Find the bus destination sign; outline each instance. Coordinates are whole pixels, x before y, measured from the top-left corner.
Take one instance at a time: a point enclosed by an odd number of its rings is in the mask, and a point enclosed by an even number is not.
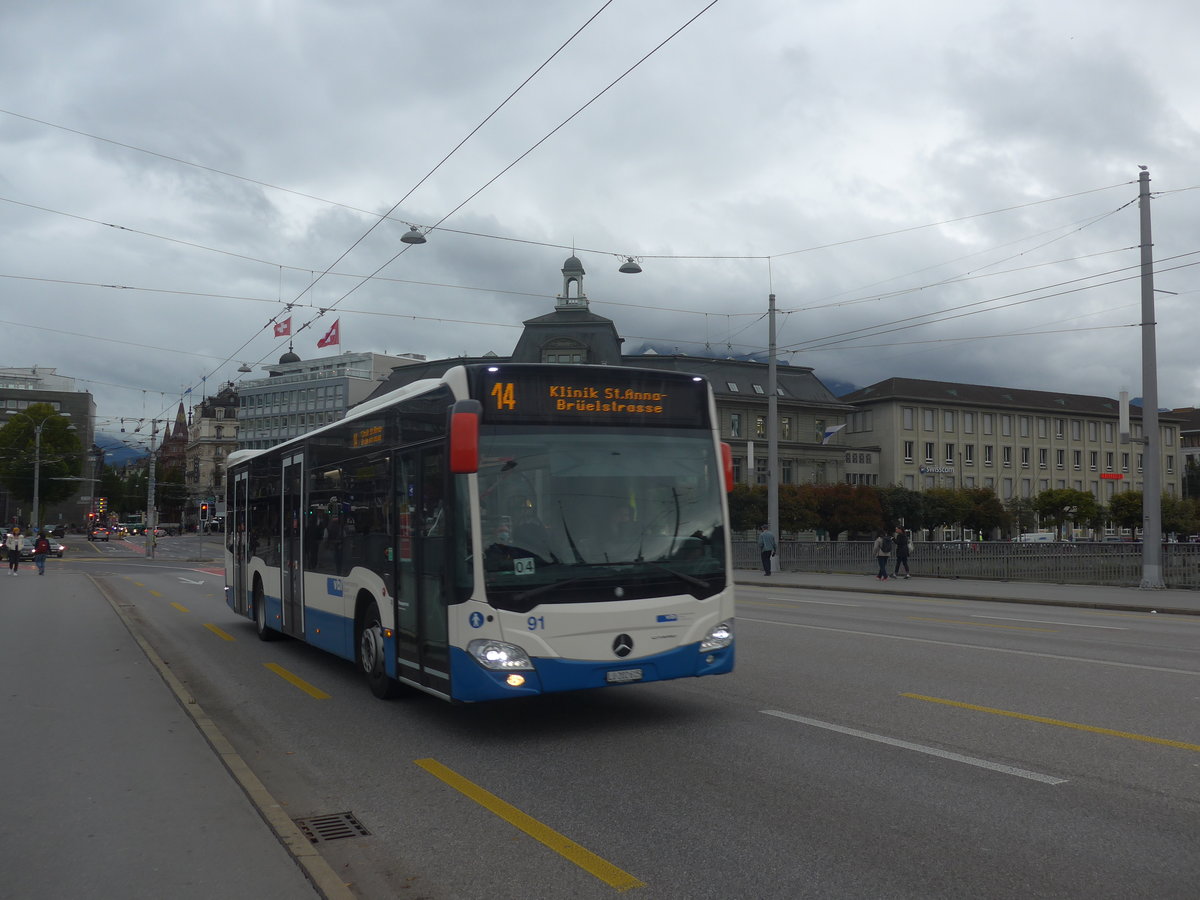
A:
[[[485,422],[517,421],[547,424],[622,424],[706,427],[709,422],[706,383],[677,373],[662,373],[623,369],[512,366],[483,373],[478,396],[483,405]]]

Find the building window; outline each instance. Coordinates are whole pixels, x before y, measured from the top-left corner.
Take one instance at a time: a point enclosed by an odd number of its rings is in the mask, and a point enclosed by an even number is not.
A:
[[[758,457],[755,461],[755,475],[757,484],[766,484],[768,480],[768,460]]]
[[[1078,450],[1074,450],[1072,453],[1072,458],[1073,468],[1077,470],[1081,469],[1082,465],[1082,451]]]
[[[762,386],[756,383],[752,383],[752,388],[755,394],[765,395],[765,391]]]
[[[733,477],[734,483],[743,483],[744,479],[745,458],[736,456],[732,458],[733,468]]]
[[[1031,433],[1030,428],[1030,416],[1019,416],[1018,419],[1019,433],[1022,438],[1029,438]]]
[[[1061,439],[1065,437],[1065,420],[1061,418],[1057,418],[1053,421],[1055,422],[1055,438]]]
[[[993,445],[984,445],[984,465],[989,466],[993,465],[994,459],[994,450]]]
[[[1173,427],[1168,427],[1164,429],[1164,444],[1167,446],[1174,446],[1174,436],[1175,432]]]
[[[1012,436],[1012,417],[1009,415],[1001,415],[1000,418],[1002,436]]]
[[[965,465],[974,465],[974,444],[966,444],[963,448],[963,460]]]
[[[923,426],[923,430],[928,431],[934,431],[936,427],[935,418],[935,411],[931,409],[922,409]]]
[[[1047,419],[1043,417],[1037,417],[1037,434],[1038,438],[1044,439],[1047,437],[1048,427]]]
[[[1002,462],[1004,467],[1011,467],[1012,463],[1012,447],[1008,446],[1004,446],[1002,449]]]
[[[1030,465],[1030,448],[1026,447],[1022,447],[1020,450],[1020,460],[1022,468],[1028,468]]]
[[[1065,467],[1065,449],[1056,449],[1056,468],[1061,469]]]
[[[1137,453],[1136,457],[1137,465],[1137,470],[1140,474],[1143,470],[1143,465],[1144,453]]]
[[[925,462],[930,464],[934,462],[935,446],[934,442],[925,442]]]
[[[727,382],[727,388],[730,392],[735,393],[740,392],[737,384],[733,382]]]
[[[826,425],[826,420],[822,419],[814,419],[814,440],[819,443],[823,442]]]
[[[781,473],[781,483],[786,484],[792,484],[794,476],[793,474],[794,462],[791,458],[780,459]]]
[[[742,417],[740,413],[730,413],[730,438],[742,438]]]
[[[984,413],[981,417],[982,421],[983,435],[992,435],[994,432],[994,415],[989,413]]]
[[[975,430],[975,414],[972,412],[963,412],[962,416],[963,424],[963,430],[965,434],[973,434]]]
[[[1104,425],[1104,441],[1107,443],[1113,443],[1114,437],[1114,428],[1112,422],[1106,422]]]
[[[955,429],[955,415],[954,411],[943,411],[943,431],[946,433],[954,433]]]
[[[780,430],[779,439],[783,441],[792,441],[792,421],[791,417],[780,417]]]
[[[1082,426],[1080,421],[1076,420],[1071,420],[1071,432],[1072,440],[1079,441],[1082,439]]]
[[[766,420],[765,416],[755,416],[755,433],[757,438],[766,438]]]
[[[910,407],[902,407],[902,426],[904,430],[912,430],[914,426],[914,409]]]
[[[1105,466],[1107,471],[1112,471],[1114,464],[1114,453],[1111,451],[1107,451],[1105,457]]]
[[[1048,464],[1048,451],[1045,447],[1038,450],[1038,464],[1040,468],[1046,468]]]
[[[1094,471],[1098,470],[1099,456],[1098,451],[1089,451],[1089,465],[1091,470]]]
[[[945,461],[947,465],[953,464],[954,458],[955,445],[951,443],[948,443],[944,445],[945,447]]]
[[[1166,470],[1167,474],[1173,474],[1174,470],[1174,455],[1166,455],[1165,459],[1166,461]]]
[[[1098,423],[1094,421],[1088,421],[1088,440],[1091,442],[1098,442]]]
[[[914,445],[914,441],[910,440],[904,440],[903,445],[904,461],[910,463],[913,461]]]

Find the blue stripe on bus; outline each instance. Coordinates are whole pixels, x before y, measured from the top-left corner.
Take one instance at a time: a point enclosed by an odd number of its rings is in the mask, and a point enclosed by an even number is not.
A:
[[[734,668],[734,645],[702,655],[696,643],[652,656],[628,661],[615,660],[608,662],[569,660],[553,658],[533,658],[534,672],[520,672],[527,678],[524,686],[513,688],[504,683],[508,673],[486,670],[463,650],[451,647],[451,686],[453,698],[460,701],[471,702],[527,696],[545,693],[614,686],[607,682],[605,673],[616,670],[641,669],[643,674],[640,683],[727,673]]]

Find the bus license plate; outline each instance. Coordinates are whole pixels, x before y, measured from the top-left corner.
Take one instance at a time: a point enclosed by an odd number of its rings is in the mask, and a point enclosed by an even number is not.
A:
[[[606,674],[606,679],[608,683],[625,683],[639,681],[643,678],[643,670],[639,668],[637,669],[632,669],[609,671]]]

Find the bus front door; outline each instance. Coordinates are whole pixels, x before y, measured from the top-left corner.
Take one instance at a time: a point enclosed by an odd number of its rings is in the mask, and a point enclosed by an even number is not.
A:
[[[225,526],[225,536],[226,548],[230,555],[232,570],[229,574],[232,592],[233,610],[240,615],[249,615],[249,598],[246,580],[247,560],[247,539],[246,528],[248,520],[248,472],[243,471],[234,476],[229,507],[227,511]]]
[[[296,454],[283,459],[282,482],[282,524],[283,530],[281,546],[281,602],[282,614],[281,629],[284,633],[295,636],[304,636],[303,593],[303,561],[301,541],[303,508],[302,496],[303,478],[302,454]]]
[[[395,598],[395,613],[399,677],[443,696],[450,697],[445,548],[447,543],[448,513],[444,506],[445,484],[444,448],[434,447],[400,454],[397,468],[396,499],[398,519],[396,557],[399,589]]]

